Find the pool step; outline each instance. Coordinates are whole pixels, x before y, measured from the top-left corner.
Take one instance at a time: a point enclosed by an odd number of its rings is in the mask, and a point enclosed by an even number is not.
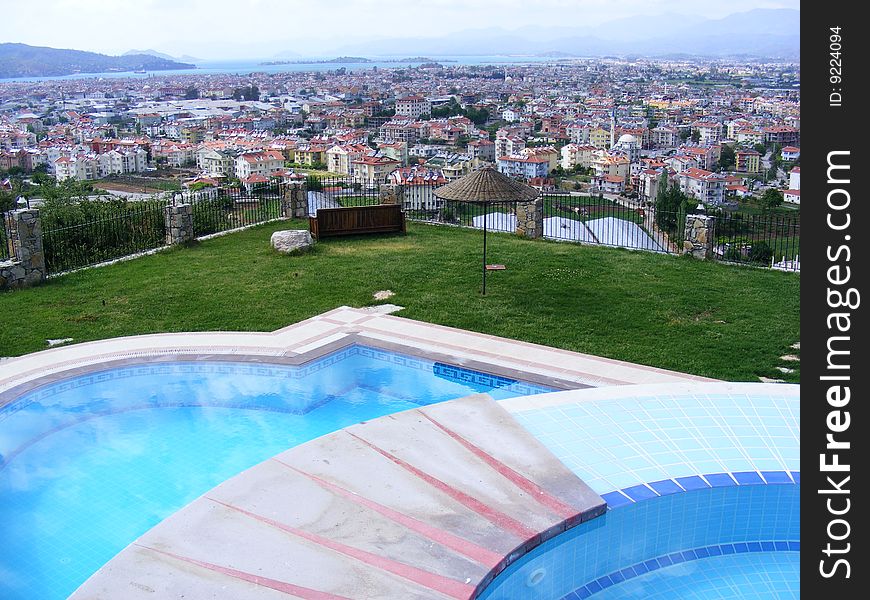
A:
[[[384,417],[338,431],[284,452],[222,484],[149,531],[82,585],[72,598],[205,597],[339,599],[344,598],[397,599],[473,598],[499,570],[549,537],[605,512],[604,500],[583,483],[490,397],[482,394]]]

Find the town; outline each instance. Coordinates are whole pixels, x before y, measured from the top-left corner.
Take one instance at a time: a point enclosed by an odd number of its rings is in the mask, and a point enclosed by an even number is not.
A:
[[[450,182],[487,163],[538,188],[624,196],[645,204],[654,201],[662,173],[684,193],[708,207],[761,196],[768,189],[776,190],[773,203],[800,204],[800,122],[799,65],[790,63],[602,58],[505,65],[443,65],[435,62],[392,68],[238,75],[156,75],[145,78],[92,78],[0,83],[0,172],[20,176],[39,170],[61,182],[68,179],[93,182],[96,188],[131,195],[144,177],[173,180],[184,186],[241,184],[247,186],[315,171],[368,183]],[[7,205],[13,195],[14,177],[2,179]]]

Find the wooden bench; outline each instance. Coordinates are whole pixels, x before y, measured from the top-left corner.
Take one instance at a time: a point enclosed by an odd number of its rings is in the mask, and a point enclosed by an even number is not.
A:
[[[373,233],[406,232],[405,215],[400,204],[379,204],[366,206],[331,208],[321,208],[316,211],[316,216],[309,217],[309,225],[312,236],[316,239],[327,237]]]

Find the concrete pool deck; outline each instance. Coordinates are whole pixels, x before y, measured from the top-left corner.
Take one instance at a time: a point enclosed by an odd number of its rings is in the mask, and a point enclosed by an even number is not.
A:
[[[271,333],[247,332],[208,332],[152,334],[81,343],[42,351],[0,362],[0,406],[29,389],[82,373],[111,367],[145,362],[199,359],[251,361],[298,364],[312,360],[346,345],[358,343],[411,354],[476,370],[566,389],[618,385],[715,381],[707,378],[467,331],[349,307],[341,307]]]
[[[151,529],[97,572],[70,597],[76,600],[100,598],[301,598],[309,600],[473,598],[510,563],[548,539],[605,511],[605,501],[571,472],[488,395],[481,394],[363,422],[286,451],[220,485]]]

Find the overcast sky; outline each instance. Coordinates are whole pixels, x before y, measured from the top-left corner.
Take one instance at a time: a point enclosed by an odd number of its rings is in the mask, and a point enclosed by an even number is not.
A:
[[[330,50],[346,43],[378,37],[425,37],[483,27],[500,27],[510,31],[527,25],[552,26],[592,25],[620,18],[674,13],[716,18],[757,8],[799,8],[800,0],[736,0],[705,2],[694,0],[38,0],[34,3],[4,0],[0,15],[0,41],[119,54],[129,50],[150,48],[177,56],[187,54],[204,59],[266,57],[290,50],[309,56],[335,55]]]

